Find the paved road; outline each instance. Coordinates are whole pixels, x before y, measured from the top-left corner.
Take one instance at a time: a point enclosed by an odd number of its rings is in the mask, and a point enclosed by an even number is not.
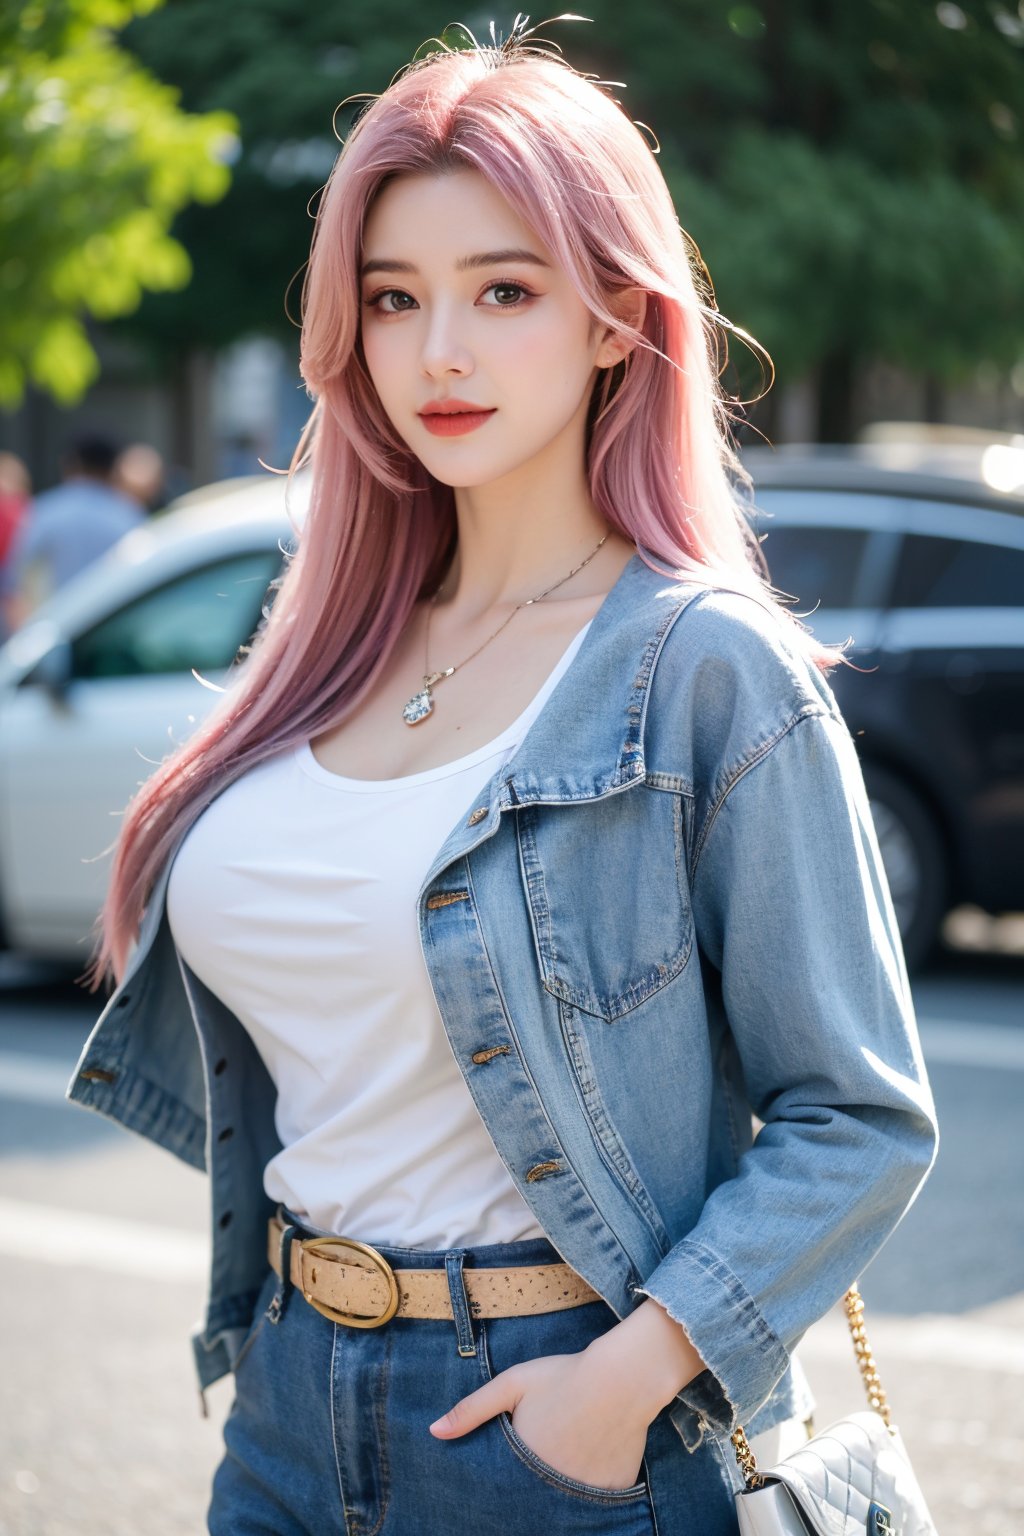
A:
[[[5,1322],[0,1383],[0,1536],[193,1536],[204,1528],[203,1510],[232,1389],[222,1381],[208,1395],[209,1419],[201,1418],[186,1337],[203,1298],[206,1181],[164,1154],[62,1101],[64,1084],[98,1004],[72,986],[19,979],[0,967],[0,1312]],[[942,1123],[943,1143],[933,1178],[862,1281],[874,1351],[942,1536],[1020,1536],[1024,1529],[1024,1151],[1019,1106],[1024,1083],[1024,960],[952,957],[916,985],[916,1002]],[[857,1378],[840,1314],[831,1314],[809,1333],[801,1351],[819,1398],[819,1424],[860,1403]]]

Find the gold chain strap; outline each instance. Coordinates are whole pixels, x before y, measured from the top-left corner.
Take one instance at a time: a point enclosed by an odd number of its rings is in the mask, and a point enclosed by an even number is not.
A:
[[[748,1491],[764,1486],[764,1477],[757,1470],[756,1459],[741,1425],[731,1436],[731,1442],[734,1448],[736,1459],[744,1478]]]
[[[887,1428],[891,1426],[891,1412],[870,1346],[863,1321],[864,1305],[858,1287],[855,1283],[849,1289],[843,1299],[849,1329],[857,1362],[861,1373],[869,1405],[881,1417]],[[756,1459],[743,1429],[740,1425],[730,1438],[748,1490],[763,1487],[765,1479],[757,1469]]]
[[[847,1319],[855,1353],[866,1391],[869,1406],[880,1415],[887,1428],[891,1428],[891,1412],[885,1391],[882,1385],[863,1322],[864,1304],[858,1289],[854,1284],[843,1298]]]

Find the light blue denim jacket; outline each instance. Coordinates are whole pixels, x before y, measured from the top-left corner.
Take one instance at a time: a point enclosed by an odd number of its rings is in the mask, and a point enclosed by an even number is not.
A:
[[[708,1367],[671,1404],[671,1419],[688,1448],[743,1424],[751,1434],[811,1407],[793,1347],[864,1269],[911,1203],[933,1160],[938,1138],[898,934],[854,748],[828,684],[752,597],[659,576],[635,554],[598,610],[582,645],[519,747],[483,788],[443,841],[417,896],[422,953],[452,1050],[499,1155],[550,1241],[622,1318],[650,1295],[681,1323]],[[153,890],[125,978],[104,1007],[68,1091],[70,1098],[119,1121],[211,1175],[212,1268],[205,1319],[194,1340],[201,1385],[229,1371],[266,1272],[265,1162],[278,1150],[272,1081],[238,1018],[185,965],[169,933],[164,898],[173,853]]]

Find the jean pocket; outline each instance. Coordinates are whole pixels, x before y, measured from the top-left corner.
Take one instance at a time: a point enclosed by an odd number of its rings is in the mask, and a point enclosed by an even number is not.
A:
[[[524,1465],[546,1482],[578,1497],[613,1505],[646,1499],[648,1490],[646,1479],[624,1489],[611,1489],[589,1484],[572,1478],[558,1470],[538,1456],[522,1439],[513,1427],[511,1416],[505,1411],[499,1415],[500,1426],[511,1450]]]
[[[496,1416],[505,1444],[520,1465],[547,1487],[590,1505],[603,1507],[607,1513],[614,1507],[627,1507],[644,1517],[637,1529],[645,1535],[655,1529],[651,1510],[645,1460],[642,1469],[642,1479],[629,1487],[620,1489],[602,1487],[577,1480],[562,1472],[544,1460],[523,1440],[514,1427],[510,1413],[502,1412]],[[479,1350],[481,1370],[486,1380],[493,1379],[494,1374],[487,1341],[486,1323],[480,1318],[476,1323],[479,1331]]]

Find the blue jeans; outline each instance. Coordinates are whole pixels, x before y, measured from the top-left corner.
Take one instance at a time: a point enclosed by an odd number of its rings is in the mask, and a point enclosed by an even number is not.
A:
[[[731,1449],[708,1437],[698,1451],[689,1453],[663,1411],[650,1426],[640,1481],[628,1490],[609,1490],[578,1482],[545,1463],[517,1436],[506,1413],[451,1441],[436,1440],[427,1427],[461,1398],[516,1362],[546,1355],[577,1352],[617,1323],[603,1299],[555,1313],[485,1320],[469,1316],[460,1269],[558,1263],[561,1256],[545,1238],[441,1252],[376,1245],[394,1268],[447,1268],[455,1321],[395,1317],[379,1328],[363,1329],[334,1323],[320,1314],[289,1284],[281,1320],[274,1324],[266,1310],[282,1284],[269,1270],[250,1332],[235,1362],[236,1397],[224,1430],[226,1453],[215,1475],[208,1525],[214,1536],[441,1536],[537,1536],[538,1532],[611,1536],[736,1536]]]

